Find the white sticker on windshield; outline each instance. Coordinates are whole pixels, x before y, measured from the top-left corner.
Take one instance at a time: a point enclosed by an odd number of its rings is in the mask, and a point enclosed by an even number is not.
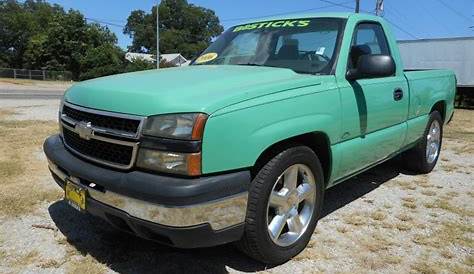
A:
[[[316,50],[316,54],[321,55],[323,55],[325,51],[325,47],[319,47],[317,51]]]

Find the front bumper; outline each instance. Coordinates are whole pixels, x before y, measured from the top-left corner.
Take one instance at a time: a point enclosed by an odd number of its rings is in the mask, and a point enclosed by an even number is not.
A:
[[[48,138],[44,144],[44,150],[49,162],[49,167],[57,183],[64,188],[65,181],[69,180],[87,189],[88,195],[86,209],[89,213],[101,217],[120,229],[136,234],[142,237],[162,242],[173,246],[189,248],[194,247],[212,246],[237,240],[242,236],[247,204],[248,189],[250,181],[250,173],[245,171],[213,176],[194,178],[180,178],[156,175],[138,171],[123,172],[101,167],[85,161],[70,153],[65,147],[61,139],[57,134]]]

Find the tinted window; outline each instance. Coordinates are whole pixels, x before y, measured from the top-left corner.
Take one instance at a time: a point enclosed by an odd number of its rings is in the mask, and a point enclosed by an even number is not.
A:
[[[363,23],[358,25],[353,42],[353,45],[367,45],[371,50],[371,54],[379,54],[390,55],[389,50],[386,38],[383,29],[379,24],[369,23]]]
[[[361,23],[356,27],[352,42],[352,46],[351,53],[348,66],[350,68],[354,68],[360,56],[370,54],[377,54],[390,55],[390,51],[389,49],[387,40],[382,27],[376,23]],[[354,50],[355,45],[359,49]]]
[[[328,19],[324,18],[312,19],[302,19],[280,20],[254,23],[237,26],[228,30],[217,39],[201,56],[196,59],[193,65],[236,65],[263,66],[289,68],[299,73],[318,74],[327,74],[331,73],[336,57],[337,49],[345,20],[333,18]]]

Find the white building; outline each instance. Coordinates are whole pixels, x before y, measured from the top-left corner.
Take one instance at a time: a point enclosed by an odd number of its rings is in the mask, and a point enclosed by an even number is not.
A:
[[[176,66],[185,66],[189,65],[190,61],[189,61],[179,53],[174,53],[170,54],[162,54],[160,55],[161,59]],[[154,55],[149,54],[139,53],[127,52],[125,55],[125,59],[131,62],[133,62],[133,60],[140,59],[150,62],[155,62]]]

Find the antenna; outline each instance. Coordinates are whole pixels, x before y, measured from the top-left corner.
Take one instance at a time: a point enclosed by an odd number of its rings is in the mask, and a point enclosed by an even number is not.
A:
[[[356,0],[355,13],[359,13],[360,9],[360,0]]]
[[[160,40],[159,33],[159,12],[160,0],[158,0],[156,3],[156,45],[157,49],[156,53],[157,67],[158,70],[160,67],[160,53],[159,44]]]
[[[376,9],[375,11],[377,16],[381,16],[383,14],[384,8],[383,0],[377,0],[376,3]]]

